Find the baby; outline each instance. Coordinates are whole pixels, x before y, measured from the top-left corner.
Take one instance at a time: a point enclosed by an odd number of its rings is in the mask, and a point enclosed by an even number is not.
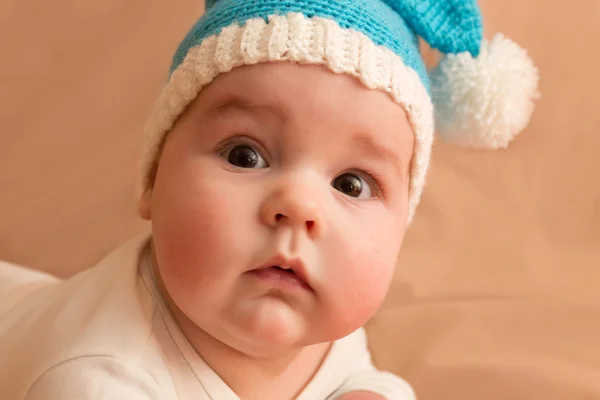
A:
[[[420,198],[431,151],[435,104],[440,130],[451,142],[482,148],[504,147],[525,126],[531,113],[538,75],[523,51],[501,36],[489,45],[481,39],[481,16],[473,1],[349,0],[208,0],[207,11],[182,42],[174,58],[170,77],[148,122],[148,139],[139,214],[151,223],[152,230],[117,249],[98,264],[69,279],[61,280],[6,264],[0,268],[4,285],[0,287],[0,398],[8,400],[121,399],[125,400],[284,399],[398,400],[415,398],[410,386],[401,379],[372,365],[363,326],[381,306],[390,284],[403,238]],[[417,34],[448,55],[429,77],[419,53]]]

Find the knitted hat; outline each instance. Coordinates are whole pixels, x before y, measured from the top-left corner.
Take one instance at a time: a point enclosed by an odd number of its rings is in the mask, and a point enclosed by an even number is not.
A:
[[[538,72],[525,51],[499,34],[489,43],[482,39],[482,18],[475,0],[206,0],[206,12],[192,28],[176,51],[168,80],[147,123],[147,146],[145,156],[145,169],[156,159],[159,145],[189,103],[194,100],[202,89],[218,76],[240,66],[279,61],[322,65],[334,72],[352,75],[369,88],[383,91],[404,108],[415,135],[415,147],[411,170],[409,201],[409,221],[413,216],[422,192],[430,156],[435,124],[439,134],[452,143],[478,148],[504,148],[527,124],[533,110],[533,101],[537,96]],[[419,36],[431,46],[446,55],[434,70],[427,71],[419,51]]]

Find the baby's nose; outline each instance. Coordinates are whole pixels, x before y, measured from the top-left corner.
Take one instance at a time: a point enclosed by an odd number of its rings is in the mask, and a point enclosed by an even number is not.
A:
[[[262,216],[263,222],[269,226],[274,227],[281,225],[287,225],[303,229],[311,236],[315,237],[322,234],[325,228],[325,224],[322,207],[321,193],[324,189],[319,187],[320,183],[315,179],[308,176],[301,179],[290,179],[279,185],[270,193],[265,201],[262,212]]]

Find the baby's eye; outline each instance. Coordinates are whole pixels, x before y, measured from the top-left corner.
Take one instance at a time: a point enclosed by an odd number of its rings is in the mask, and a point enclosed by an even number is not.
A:
[[[363,178],[356,174],[352,173],[345,173],[336,178],[332,183],[332,186],[337,190],[343,193],[348,196],[356,198],[361,198],[364,199],[373,197],[370,184]]]
[[[248,145],[237,145],[226,150],[222,155],[229,163],[239,168],[252,169],[268,168],[268,164],[261,155],[259,151]]]

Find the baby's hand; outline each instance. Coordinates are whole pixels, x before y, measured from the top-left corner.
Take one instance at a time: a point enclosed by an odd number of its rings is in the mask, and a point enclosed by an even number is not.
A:
[[[336,398],[336,400],[386,400],[385,398],[377,394],[369,392],[363,391],[356,391],[358,392],[353,392],[347,393],[343,395],[340,397]]]

